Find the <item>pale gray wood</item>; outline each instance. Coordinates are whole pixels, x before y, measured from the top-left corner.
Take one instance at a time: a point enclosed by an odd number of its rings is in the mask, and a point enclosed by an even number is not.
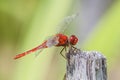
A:
[[[67,58],[67,69],[66,76],[66,80],[107,80],[107,72],[106,59],[100,52],[96,51],[80,51],[79,49],[71,48],[69,52],[68,52],[66,56]]]

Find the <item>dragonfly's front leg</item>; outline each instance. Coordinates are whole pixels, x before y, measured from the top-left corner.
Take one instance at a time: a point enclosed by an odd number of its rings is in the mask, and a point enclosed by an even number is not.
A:
[[[65,48],[65,52],[66,51],[66,47],[62,47],[64,48],[60,51],[60,53],[62,56],[62,57],[66,59],[66,58],[62,53]]]

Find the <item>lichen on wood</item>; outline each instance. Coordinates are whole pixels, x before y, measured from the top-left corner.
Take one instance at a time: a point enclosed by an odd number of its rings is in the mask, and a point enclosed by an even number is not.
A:
[[[66,76],[66,80],[107,80],[107,72],[106,59],[100,52],[96,51],[82,51],[78,49],[74,48],[71,48],[67,54],[66,53],[67,61],[67,69]]]

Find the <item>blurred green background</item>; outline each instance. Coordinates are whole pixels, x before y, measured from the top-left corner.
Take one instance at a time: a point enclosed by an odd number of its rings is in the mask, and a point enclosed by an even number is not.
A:
[[[56,28],[58,28],[58,24],[67,16],[69,16],[75,13],[79,12],[79,17],[72,22],[73,23],[69,25],[70,27],[66,30],[66,34],[69,35],[73,34],[77,35],[79,39],[79,43],[77,47],[82,49],[83,50],[96,50],[101,52],[106,56],[108,65],[108,80],[119,80],[120,76],[120,65],[119,61],[120,53],[119,55],[120,47],[120,1],[118,0],[90,0],[92,1],[86,0],[32,0],[0,0],[0,80],[62,80],[65,73],[66,67],[66,61],[59,53],[61,49],[61,48],[52,47],[44,50],[40,55],[36,57],[35,58],[34,53],[26,56],[23,58],[17,60],[13,60],[13,58],[16,54],[20,53],[37,46],[43,42],[46,38],[48,36],[50,36],[56,34],[57,32]]]

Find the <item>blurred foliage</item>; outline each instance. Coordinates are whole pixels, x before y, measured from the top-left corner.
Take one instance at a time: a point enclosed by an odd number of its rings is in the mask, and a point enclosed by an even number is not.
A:
[[[63,77],[64,73],[61,76],[62,69],[57,69],[57,66],[61,65],[52,66],[53,64],[53,62],[51,62],[52,56],[54,54],[49,54],[54,52],[54,48],[45,52],[44,51],[41,53],[50,53],[45,55],[44,54],[39,57],[41,58],[37,57],[35,60],[35,57],[33,55],[29,55],[28,57],[20,59],[15,61],[11,58],[13,58],[13,53],[15,54],[20,52],[20,53],[31,48],[36,46],[42,42],[46,37],[52,35],[56,33],[56,29],[55,28],[58,22],[60,22],[70,9],[70,5],[72,4],[72,0],[71,1],[67,0],[21,0],[1,0],[0,3],[0,41],[1,45],[0,52],[0,65],[2,65],[0,68],[0,80],[46,80],[56,80]],[[57,63],[58,63],[59,59],[58,62],[56,59]],[[62,63],[65,61],[63,60],[64,61],[60,63]],[[60,74],[58,73],[59,71],[60,73]],[[4,64],[3,62],[4,60]]]
[[[92,33],[89,38],[85,43],[86,45],[85,44],[85,49],[90,50],[98,50],[105,54],[106,55],[108,59],[108,63],[112,64],[113,60],[115,60],[115,59],[119,54],[119,49],[120,43],[119,41],[120,37],[120,33],[119,28],[120,30],[120,23],[119,25],[120,19],[120,10],[118,10],[120,7],[120,3],[116,3],[118,2],[114,3],[114,5],[108,10],[99,23]]]
[[[73,6],[74,0],[0,0],[0,52],[0,80],[60,80],[63,78],[65,71],[65,61],[61,56],[57,56],[60,55],[55,53],[58,52],[59,54],[58,48],[55,48],[47,49],[40,54],[41,55],[35,58],[33,55],[29,55],[24,58],[20,59],[19,59],[15,61],[12,59],[15,54],[23,52],[36,46],[43,42],[47,35],[48,36],[53,35],[57,32],[55,28],[56,28],[56,26],[65,16],[71,9],[72,4]],[[82,48],[85,50],[94,50],[101,51],[107,57],[109,69],[111,69],[112,65],[117,66],[119,65],[114,65],[116,60],[118,60],[120,55],[119,53],[120,41],[119,43],[120,35],[120,23],[120,9],[119,11],[120,5],[120,1],[116,1],[101,19],[100,21],[89,36],[85,42]]]
[[[96,50],[101,52],[105,55],[107,59],[108,69],[108,80],[114,80],[112,79],[119,80],[120,77],[118,76],[120,73],[119,74],[120,70],[118,67],[120,67],[119,63],[120,51],[119,53],[120,44],[119,39],[120,41],[120,17],[119,13],[120,15],[120,9],[119,11],[120,5],[120,1],[116,1],[118,2],[115,2],[101,19],[99,23],[98,23],[96,28],[93,31],[85,42],[84,46],[83,47],[86,51],[86,49],[89,50]]]

